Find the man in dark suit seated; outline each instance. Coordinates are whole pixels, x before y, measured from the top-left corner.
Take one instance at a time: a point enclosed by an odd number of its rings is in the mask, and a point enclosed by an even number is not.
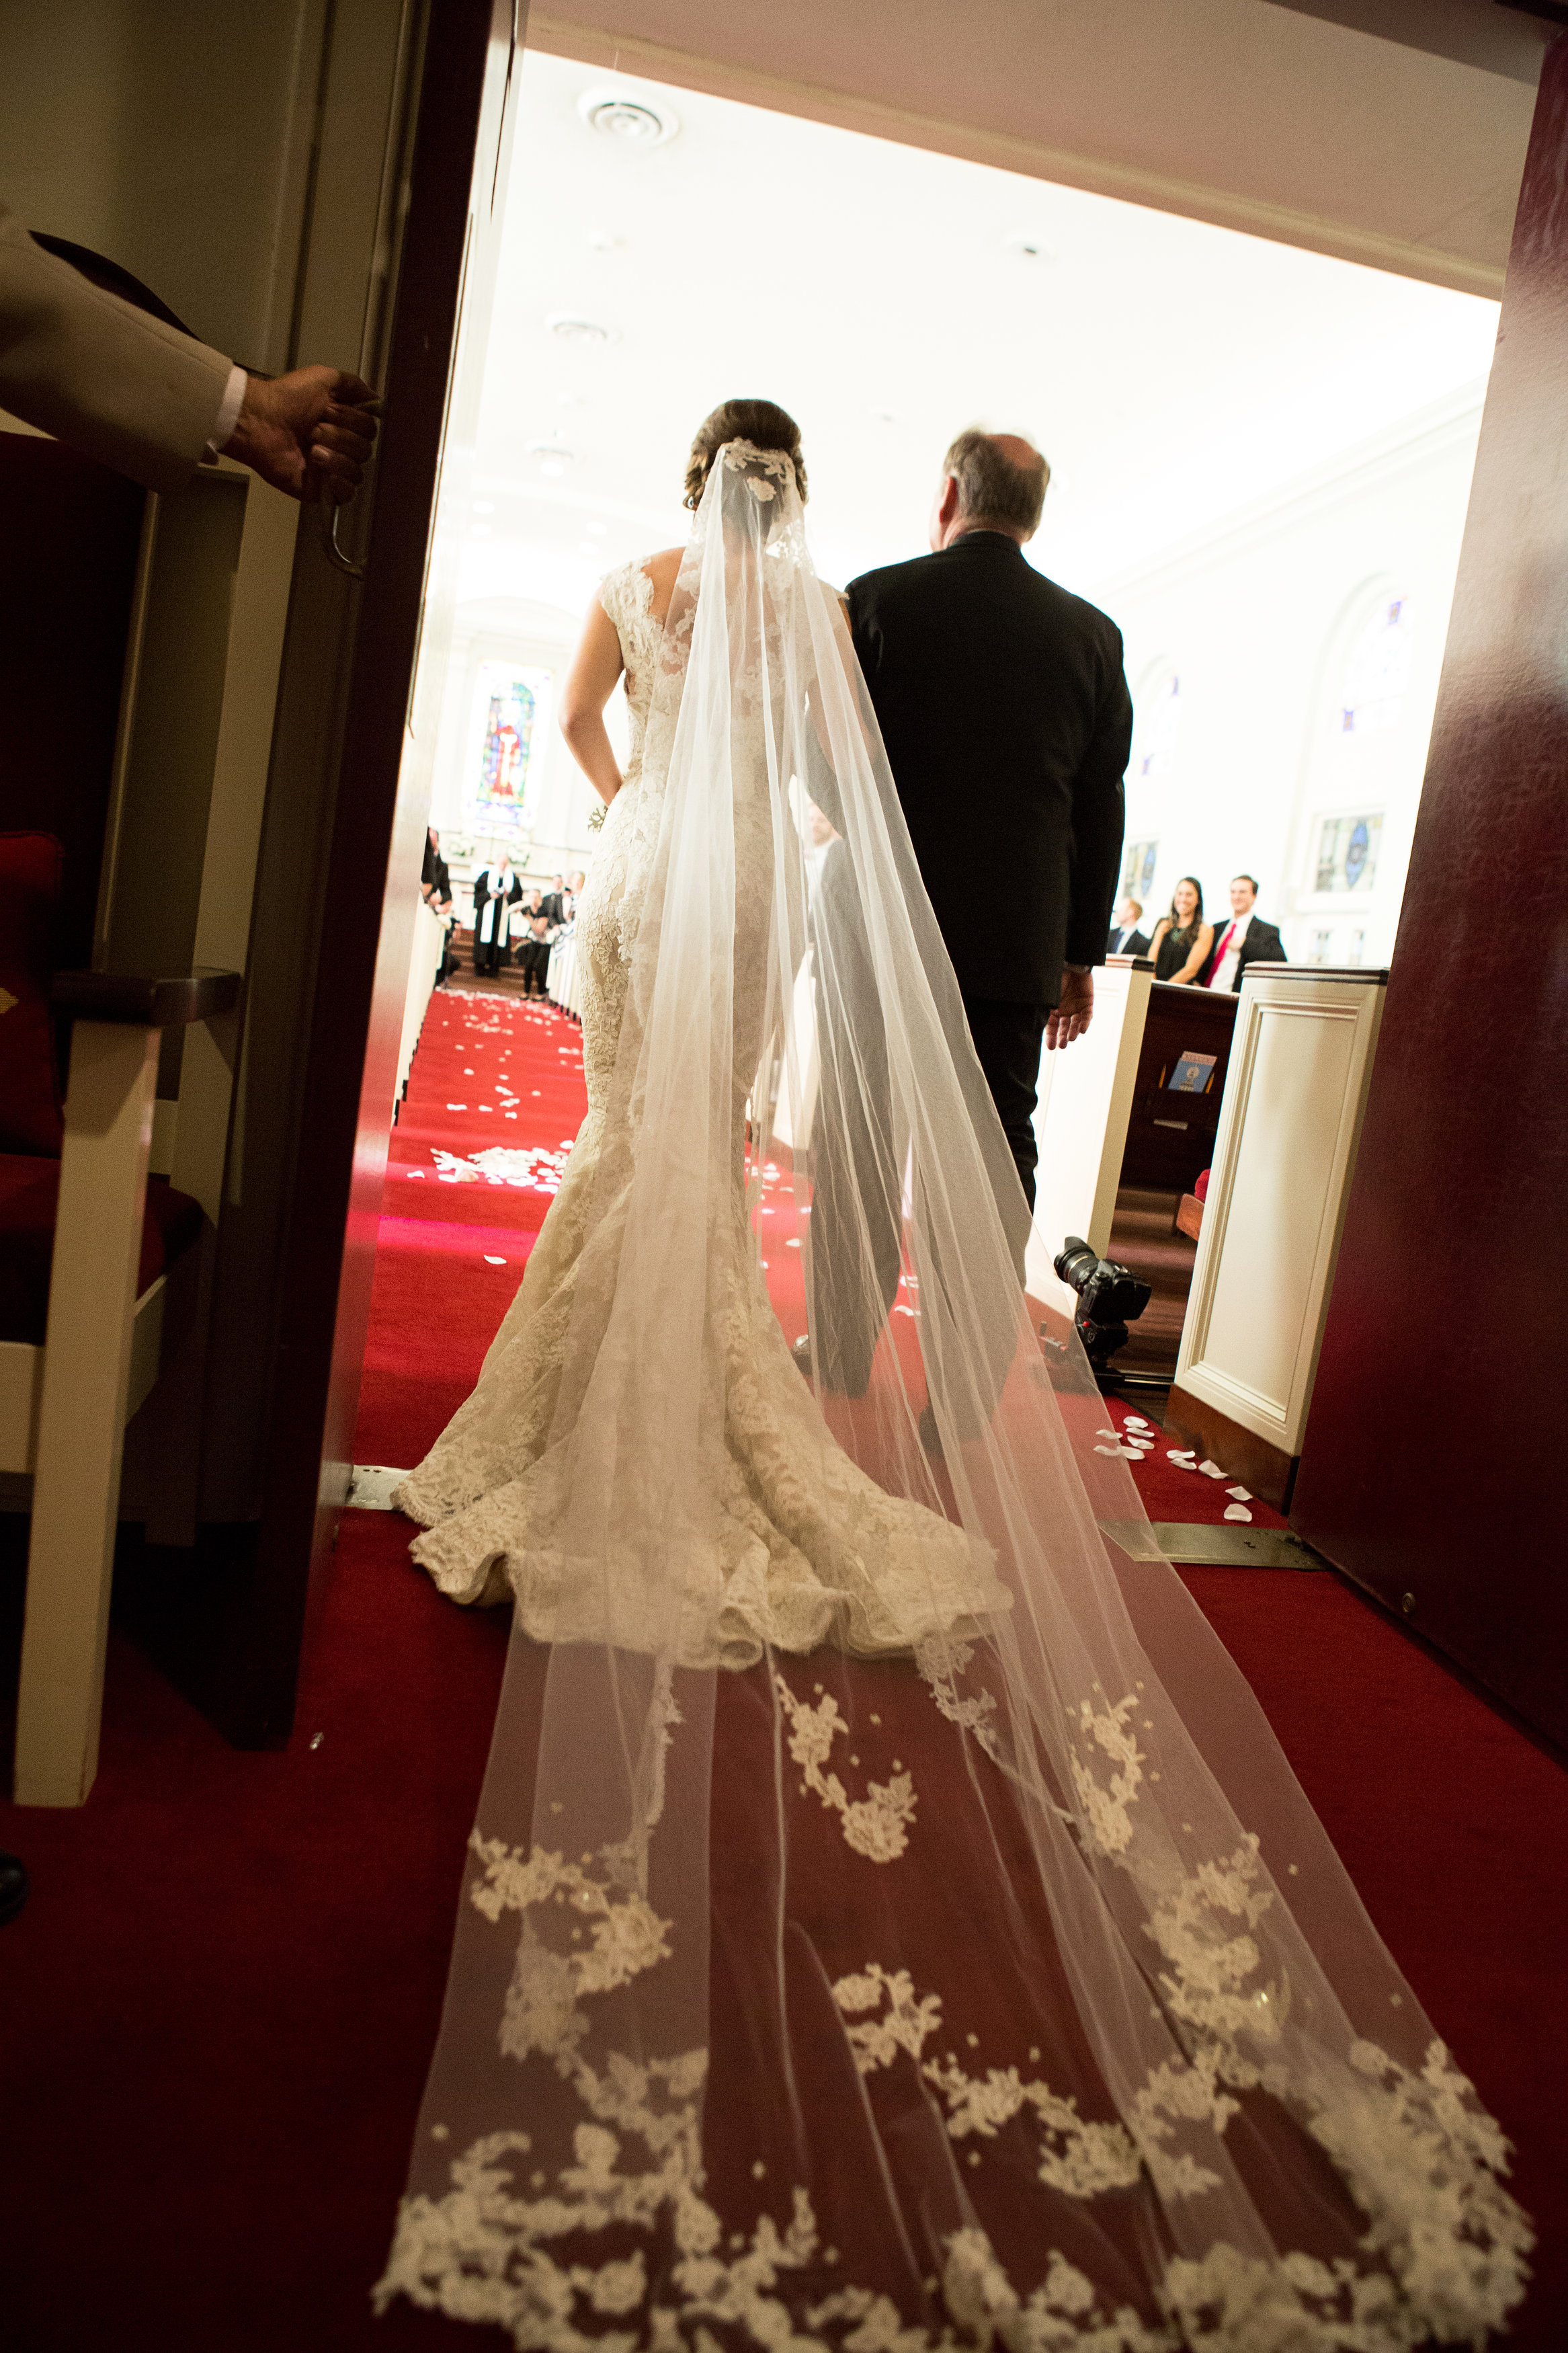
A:
[[[1245,969],[1250,964],[1288,962],[1279,930],[1255,914],[1258,883],[1250,875],[1241,874],[1233,879],[1230,885],[1231,919],[1227,924],[1216,924],[1215,945],[1209,961],[1199,977],[1199,986],[1224,992],[1239,992]]]
[[[1135,899],[1128,895],[1120,904],[1110,933],[1107,952],[1108,955],[1148,956],[1150,951],[1150,939],[1140,927],[1143,906]]]
[[[1031,1208],[1037,1152],[1033,1126],[1041,1047],[1064,1048],[1086,1029],[1092,1015],[1092,967],[1104,961],[1123,834],[1123,780],[1132,723],[1119,629],[1106,616],[1035,571],[1022,552],[1038,526],[1050,470],[1042,455],[1018,436],[963,432],[948,450],[930,522],[931,554],[862,575],[846,592],[850,623],[926,889],[955,970],[972,1036]],[[972,887],[976,871],[989,878],[983,895]]]

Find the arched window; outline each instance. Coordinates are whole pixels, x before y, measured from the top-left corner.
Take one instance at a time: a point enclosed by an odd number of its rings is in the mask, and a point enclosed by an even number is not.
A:
[[[489,835],[523,836],[530,828],[533,811],[535,755],[545,728],[552,674],[546,670],[489,659],[480,663],[476,692],[477,754],[464,797],[464,820],[471,829]]]
[[[1129,772],[1129,783],[1168,784],[1173,770],[1183,711],[1182,680],[1174,664],[1163,659],[1144,670],[1134,699],[1134,736]]]
[[[1339,706],[1339,732],[1343,737],[1358,738],[1390,728],[1399,721],[1410,677],[1414,642],[1414,612],[1410,597],[1401,595],[1379,599],[1352,642],[1345,666]]]

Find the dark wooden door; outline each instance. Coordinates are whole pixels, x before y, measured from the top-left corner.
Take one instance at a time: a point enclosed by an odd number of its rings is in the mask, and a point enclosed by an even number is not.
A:
[[[254,1544],[221,1644],[229,1663],[210,1708],[242,1745],[277,1743],[290,1731],[300,1645],[345,1493],[369,1301],[369,1267],[391,1123],[403,981],[377,958],[390,850],[423,821],[399,807],[399,780],[463,288],[476,212],[489,214],[524,11],[519,0],[435,0],[409,66],[415,95],[400,240],[392,265],[383,388],[385,417],[348,649],[322,671],[314,610],[342,594],[316,558],[297,566],[272,765],[308,764],[324,729],[336,747],[327,790],[323,921],[315,934],[307,1016],[290,1044],[279,1113],[291,1129],[280,1254],[265,1276],[275,1324],[266,1379],[268,1424]],[[275,824],[263,856],[286,866],[292,847]]]
[[[1547,52],[1523,182],[1421,804],[1376,1064],[1292,1512],[1300,1533],[1525,1716],[1568,1743],[1568,1555],[1556,1485],[1558,1348],[1568,1322],[1568,35]]]

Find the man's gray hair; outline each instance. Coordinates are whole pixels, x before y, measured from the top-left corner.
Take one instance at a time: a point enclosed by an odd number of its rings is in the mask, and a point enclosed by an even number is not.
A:
[[[995,525],[1030,538],[1038,528],[1051,471],[1047,459],[1037,451],[1033,465],[1017,465],[1003,452],[995,437],[978,428],[968,428],[954,439],[944,458],[944,470],[959,486],[959,517],[973,523]]]

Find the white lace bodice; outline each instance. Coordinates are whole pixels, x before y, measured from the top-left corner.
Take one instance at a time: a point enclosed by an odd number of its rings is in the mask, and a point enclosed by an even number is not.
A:
[[[652,611],[654,585],[643,557],[606,574],[600,585],[600,604],[617,632],[626,675],[626,693],[630,723],[630,744],[625,773],[624,791],[639,780],[647,726],[653,693],[663,627]]]

